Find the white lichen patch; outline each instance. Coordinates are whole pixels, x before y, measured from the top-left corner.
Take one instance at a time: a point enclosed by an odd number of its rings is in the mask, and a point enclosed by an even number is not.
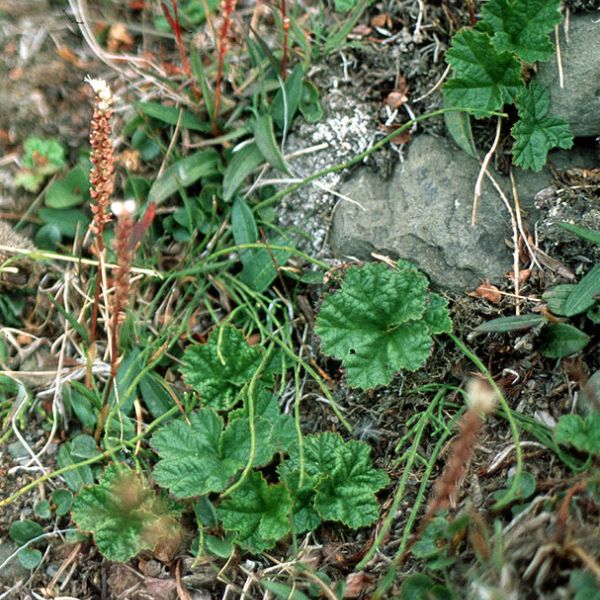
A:
[[[319,123],[313,124],[303,122],[287,140],[285,151],[286,155],[302,153],[288,160],[295,177],[301,179],[328,167],[345,162],[368,148],[372,143],[376,133],[375,115],[368,105],[354,97],[339,90],[335,90],[322,100],[326,115]],[[276,208],[279,224],[307,235],[298,235],[298,244],[312,255],[327,255],[326,241],[329,228],[329,217],[337,201],[360,201],[360,199],[342,199],[329,191],[336,192],[344,176],[344,172],[335,172],[327,175],[301,188],[296,192],[284,198]]]

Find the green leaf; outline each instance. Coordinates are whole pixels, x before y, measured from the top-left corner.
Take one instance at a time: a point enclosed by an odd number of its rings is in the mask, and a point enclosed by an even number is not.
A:
[[[574,600],[600,600],[600,584],[594,576],[589,570],[574,570],[570,572],[569,586],[574,593]]]
[[[210,132],[211,128],[210,124],[202,121],[192,113],[186,110],[178,108],[174,106],[168,106],[154,102],[133,102],[134,106],[145,115],[174,126],[179,122],[180,113],[183,113],[181,117],[181,126],[185,128],[206,133]]]
[[[153,418],[157,418],[169,410],[173,406],[174,402],[172,395],[176,395],[174,391],[169,392],[167,383],[156,373],[151,372],[143,375],[139,382],[139,389],[144,404],[148,409]]]
[[[197,152],[188,157],[179,160],[169,167],[153,184],[148,195],[148,200],[157,204],[161,202],[181,188],[185,188],[197,182],[200,178],[207,177],[218,173],[220,161],[218,153],[212,149]]]
[[[83,394],[72,386],[68,385],[63,388],[63,401],[68,408],[69,406],[83,427],[91,431],[95,427],[97,415],[92,404],[87,396]]]
[[[57,516],[64,516],[68,514],[71,508],[73,500],[73,494],[69,490],[63,489],[57,489],[52,493],[51,500],[55,511]]]
[[[430,559],[446,553],[447,547],[448,521],[442,517],[436,517],[430,521],[425,530],[412,548],[412,554],[417,558]]]
[[[493,41],[495,48],[499,51],[515,52],[525,63],[532,64],[538,61],[545,61],[553,55],[554,49],[549,37],[555,26],[561,23],[560,0],[490,0],[482,5],[483,20],[482,25],[493,32]]]
[[[85,433],[74,437],[60,447],[57,457],[57,465],[62,468],[73,465],[94,457],[100,453],[93,438]],[[62,474],[62,478],[64,479],[71,490],[77,491],[83,486],[93,483],[94,477],[91,469],[89,465],[84,465]]]
[[[262,164],[265,160],[256,143],[251,143],[244,146],[233,154],[232,160],[227,166],[223,179],[223,197],[226,202],[231,201],[238,189],[249,175]]]
[[[252,347],[248,345],[242,333],[233,327],[228,326],[213,330],[206,344],[189,347],[184,354],[181,370],[186,383],[199,392],[204,405],[213,407],[217,410],[226,410],[232,407],[237,401],[241,390],[252,378],[261,361],[263,351],[258,347]]]
[[[550,99],[547,91],[535,80],[530,83],[528,87],[520,92],[516,99],[516,104],[520,118],[512,128],[511,132],[515,142],[513,146],[513,156],[515,164],[525,169],[540,171],[546,162],[548,151],[555,147],[567,149],[571,148],[573,144],[573,136],[567,123],[562,118],[549,116]]]
[[[54,181],[47,189],[44,202],[49,208],[60,209],[71,208],[81,205],[85,200],[89,199],[89,181],[87,172],[80,164],[71,169],[65,178]]]
[[[290,521],[289,516],[292,506],[291,500],[288,492],[281,484],[273,485],[268,485],[260,472],[251,472],[237,489],[221,503],[217,510],[218,515],[222,522],[225,529],[235,533],[235,541],[241,547],[253,553],[259,553],[273,547],[277,541],[286,535],[290,530]]]
[[[55,225],[63,236],[71,238],[75,237],[78,230],[81,235],[88,228],[89,220],[87,216],[79,209],[65,209],[41,208],[37,212],[38,217],[45,223]]]
[[[600,411],[595,411],[588,414],[585,418],[575,414],[561,416],[554,431],[555,438],[558,443],[574,446],[577,450],[595,455],[600,455]]]
[[[40,227],[35,235],[34,241],[37,248],[45,250],[55,250],[62,240],[61,232],[58,226],[53,224],[45,224]]]
[[[596,244],[600,244],[600,232],[590,229],[582,227],[566,222],[559,222],[558,225],[562,228],[572,233],[585,240]]]
[[[471,117],[468,113],[460,111],[444,112],[444,119],[446,127],[456,145],[460,148],[467,154],[473,158],[478,159],[477,153],[473,137],[471,125]]]
[[[254,137],[256,145],[268,163],[276,169],[284,173],[289,174],[289,169],[286,163],[276,140],[273,127],[273,118],[268,114],[263,114],[257,118],[254,127]]]
[[[255,243],[258,238],[258,230],[254,216],[246,200],[237,197],[233,204],[231,218],[232,231],[236,245]],[[244,265],[250,263],[254,255],[254,251],[250,249],[240,250],[240,259]]]
[[[299,447],[294,446],[289,457],[279,469],[281,478],[291,491],[294,501],[295,523],[298,533],[315,527],[315,519],[310,510],[310,504],[314,502],[314,510],[323,520],[340,521],[353,528],[369,525],[379,517],[379,504],[374,494],[389,483],[389,479],[385,473],[372,467],[369,446],[363,442],[356,441],[344,442],[338,434],[330,433],[315,434],[304,437],[303,457],[304,481],[300,484],[301,461]],[[300,508],[302,512],[300,520],[296,518]]]
[[[565,316],[565,304],[567,299],[575,287],[575,284],[560,284],[544,292],[542,296],[543,300],[547,303],[548,310],[556,315]]]
[[[292,252],[287,250],[279,249],[266,248],[260,249],[252,250],[251,259],[246,261],[242,270],[239,275],[240,280],[245,283],[255,291],[261,293],[269,288],[278,275],[278,268],[285,265]],[[290,241],[281,237],[277,237],[267,242],[270,244],[277,245],[290,245]]]
[[[448,301],[438,294],[432,292],[428,296],[426,308],[423,315],[423,319],[429,329],[430,334],[434,335],[444,333],[450,333],[452,330],[452,322],[448,310]]]
[[[172,510],[165,501],[158,497],[140,476],[122,465],[110,465],[104,472],[98,484],[84,488],[77,496],[73,504],[72,517],[74,521],[81,530],[92,533],[96,544],[101,553],[110,560],[125,562],[143,550],[152,550],[160,543],[171,543],[181,537],[180,527],[176,519],[177,513]]]
[[[19,561],[25,569],[33,569],[37,567],[40,563],[43,557],[42,552],[37,549],[25,548],[19,551],[18,556]]]
[[[334,0],[334,7],[337,12],[344,12],[342,13],[349,12],[356,4],[357,0]]]
[[[429,576],[415,573],[407,576],[402,583],[399,596],[394,599],[397,600],[432,600],[430,594],[430,590],[434,587],[435,583]]]
[[[34,514],[37,518],[42,519],[46,519],[50,518],[51,514],[50,504],[49,501],[44,499],[45,500],[40,500],[36,502],[33,508]]]
[[[276,94],[270,107],[270,113],[275,124],[282,130],[288,130],[299,107],[303,93],[303,69],[301,64],[297,64],[290,75],[286,79],[283,86]]]
[[[277,598],[284,600],[311,600],[306,594],[286,584],[270,580],[260,579],[260,585],[270,592]]]
[[[12,523],[9,530],[9,534],[11,538],[18,546],[22,546],[26,544],[31,540],[44,534],[44,528],[38,523],[28,519],[17,521]]]
[[[324,117],[324,111],[320,103],[319,92],[316,86],[312,82],[304,81],[303,83],[301,100],[299,105],[299,109],[304,119],[309,123],[317,123]]]
[[[565,357],[576,353],[582,350],[590,341],[590,337],[580,330],[571,325],[563,323],[549,324],[544,328],[540,337],[540,350],[543,356],[556,359]]]
[[[324,353],[341,359],[346,372],[347,382],[350,387],[371,388],[389,383],[393,375],[401,369],[416,370],[424,365],[431,351],[432,341],[429,331],[448,331],[450,324],[442,298],[431,295],[431,309],[426,313],[430,301],[427,294],[427,278],[414,269],[403,265],[397,270],[390,269],[382,264],[368,264],[361,268],[353,267],[348,270],[341,289],[325,299],[317,318],[316,331],[321,340]]]
[[[565,301],[565,316],[571,317],[587,310],[593,306],[600,297],[600,265],[595,265],[573,289]]]
[[[546,318],[538,314],[526,314],[516,316],[496,318],[481,324],[472,331],[482,333],[502,333],[526,330],[546,322]]]
[[[505,103],[512,103],[516,95],[523,86],[520,62],[510,53],[497,51],[488,35],[480,31],[463,29],[453,37],[451,48],[446,53],[446,61],[454,69],[454,76],[443,87],[444,98],[450,106],[461,107],[472,110],[474,117],[479,118],[487,116],[483,111],[500,111]]]
[[[54,139],[44,139],[37,137],[30,137],[25,140],[23,147],[24,152],[21,161],[23,168],[20,170],[15,178],[15,185],[20,186],[34,193],[38,191],[46,177],[59,171],[65,164],[65,150],[64,146]]]
[[[245,463],[246,456],[242,456],[234,444],[223,439],[223,420],[213,409],[205,408],[191,415],[189,425],[181,419],[175,421],[161,428],[151,439],[151,445],[158,452],[159,460],[154,470],[154,477],[158,484],[169,489],[176,497],[181,498],[196,496],[225,489],[231,478]]]

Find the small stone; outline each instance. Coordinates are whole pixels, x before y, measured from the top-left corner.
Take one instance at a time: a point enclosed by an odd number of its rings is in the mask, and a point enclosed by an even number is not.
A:
[[[347,201],[341,201],[334,214],[330,240],[334,252],[339,255],[369,258],[373,251],[414,262],[438,287],[459,291],[476,288],[485,278],[499,283],[512,265],[512,254],[504,241],[511,238],[508,215],[500,199],[489,183],[485,182],[479,204],[476,226],[471,225],[473,190],[479,170],[478,163],[459,150],[448,140],[421,135],[411,144],[405,161],[397,167],[391,178],[385,181],[367,169],[359,169],[341,189],[341,193],[359,202],[365,210]]]
[[[561,117],[568,122],[575,137],[588,137],[600,135],[600,45],[597,40],[600,33],[600,22],[596,13],[571,16],[568,33],[568,44],[561,30],[560,40],[562,56],[562,68],[564,76],[564,88],[560,87],[558,64],[555,56],[540,65],[537,80],[550,92],[551,102],[551,114]]]

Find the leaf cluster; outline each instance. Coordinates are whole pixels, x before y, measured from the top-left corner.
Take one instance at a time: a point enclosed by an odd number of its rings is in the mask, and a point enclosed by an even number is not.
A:
[[[451,331],[452,325],[448,312],[446,300],[436,293],[428,292],[428,280],[409,263],[400,260],[393,270],[382,264],[368,264],[362,267],[352,267],[346,272],[341,289],[325,298],[317,318],[316,331],[321,340],[322,348],[325,354],[340,359],[345,370],[348,386],[365,389],[372,388],[389,383],[395,373],[403,369],[415,371],[424,365],[432,350],[432,335]]]
[[[554,50],[549,35],[561,21],[560,0],[488,0],[482,7],[483,17],[474,29],[463,29],[456,34],[446,55],[447,62],[452,67],[453,75],[444,85],[443,94],[447,106],[465,108],[476,118],[482,118],[490,111],[501,111],[506,104],[516,104],[519,118],[511,130],[514,139],[513,158],[515,165],[538,172],[545,164],[548,151],[554,147],[571,148],[574,139],[565,120],[549,115],[550,101],[548,92],[535,80],[525,87],[522,73],[525,65],[549,59]]]

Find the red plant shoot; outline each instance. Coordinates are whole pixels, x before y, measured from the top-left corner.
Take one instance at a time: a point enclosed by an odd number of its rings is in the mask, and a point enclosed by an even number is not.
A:
[[[218,67],[215,94],[214,109],[212,127],[213,135],[218,135],[218,120],[220,105],[222,90],[221,92],[224,66],[224,59],[228,49],[228,37],[231,27],[232,15],[236,8],[237,0],[224,0],[221,4],[222,22],[218,34]]]
[[[281,0],[281,14],[283,33],[283,52],[281,70],[281,78],[285,81],[287,74],[287,65],[288,43],[288,36],[291,23],[289,18],[287,15],[287,9],[286,0]]]

